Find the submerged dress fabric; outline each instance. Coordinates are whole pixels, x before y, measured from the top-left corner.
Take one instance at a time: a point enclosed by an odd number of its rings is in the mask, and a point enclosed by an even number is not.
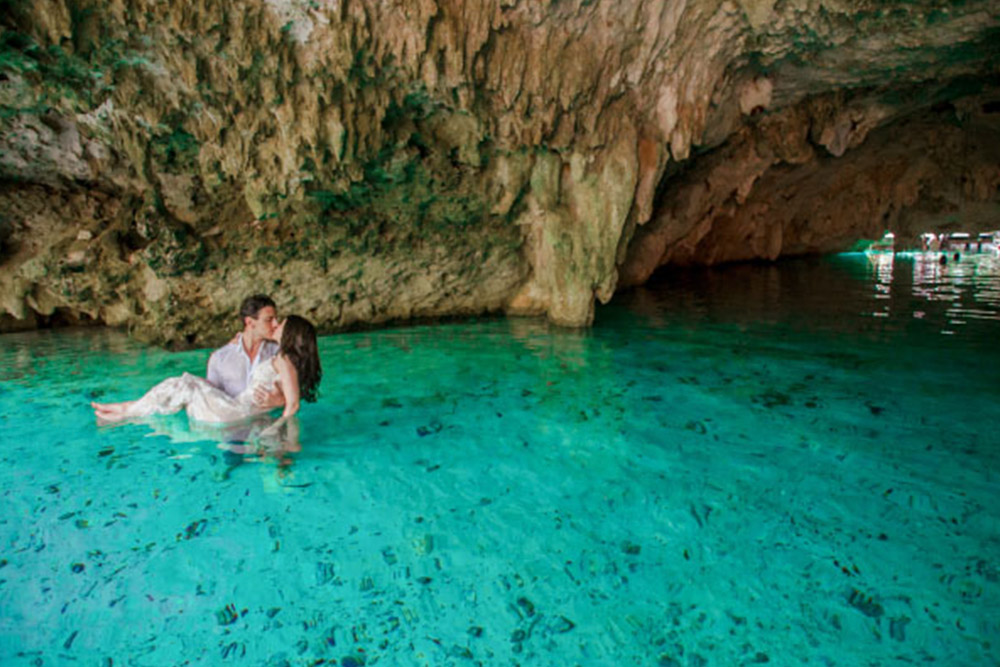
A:
[[[277,374],[273,362],[268,361],[254,368],[248,387],[236,397],[230,396],[203,378],[186,373],[180,376],[168,378],[156,385],[127,409],[127,417],[138,417],[171,414],[185,408],[190,419],[203,422],[222,423],[239,421],[261,411],[253,402],[254,391],[258,387],[270,388],[276,382]]]

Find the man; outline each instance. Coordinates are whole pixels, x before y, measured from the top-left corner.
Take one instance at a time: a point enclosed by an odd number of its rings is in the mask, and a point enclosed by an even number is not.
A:
[[[278,325],[275,303],[269,296],[257,294],[246,298],[240,307],[240,316],[244,329],[228,344],[217,350],[210,356],[207,372],[207,381],[232,396],[242,393],[249,384],[251,374],[256,367],[271,360],[278,353],[278,344],[271,340]],[[258,407],[271,409],[284,405],[284,398],[277,386],[268,391],[259,387],[255,392],[254,402]]]

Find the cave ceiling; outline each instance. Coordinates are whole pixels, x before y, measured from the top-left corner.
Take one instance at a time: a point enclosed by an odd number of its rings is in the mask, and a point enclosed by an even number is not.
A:
[[[142,0],[4,0],[0,62],[0,329],[33,328],[58,317],[124,326],[143,339],[178,347],[216,343],[227,336],[243,295],[270,292],[286,312],[301,312],[328,331],[411,319],[486,313],[541,315],[560,325],[587,325],[597,304],[668,265],[704,265],[841,251],[891,230],[904,245],[925,231],[991,231],[1000,223],[1000,1],[925,2],[561,0],[545,3],[519,1],[211,0],[183,4]]]

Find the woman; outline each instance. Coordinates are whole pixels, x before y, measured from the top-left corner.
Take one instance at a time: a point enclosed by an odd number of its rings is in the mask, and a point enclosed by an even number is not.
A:
[[[189,417],[196,421],[220,423],[240,421],[266,410],[257,407],[253,402],[254,391],[257,387],[277,384],[286,400],[281,422],[298,412],[301,400],[316,401],[316,393],[322,374],[314,326],[302,317],[292,315],[279,325],[275,333],[275,341],[279,343],[279,352],[273,359],[254,368],[248,387],[236,397],[230,396],[203,378],[186,373],[181,376],[169,378],[158,384],[138,400],[119,403],[90,403],[97,417],[108,422],[159,414],[171,414],[185,407]]]

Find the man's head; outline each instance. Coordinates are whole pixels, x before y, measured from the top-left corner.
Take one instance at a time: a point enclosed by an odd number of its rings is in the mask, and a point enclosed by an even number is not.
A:
[[[243,333],[255,339],[271,339],[277,326],[276,306],[273,300],[265,295],[257,294],[246,298],[243,302],[240,309],[240,315],[244,328]]]

